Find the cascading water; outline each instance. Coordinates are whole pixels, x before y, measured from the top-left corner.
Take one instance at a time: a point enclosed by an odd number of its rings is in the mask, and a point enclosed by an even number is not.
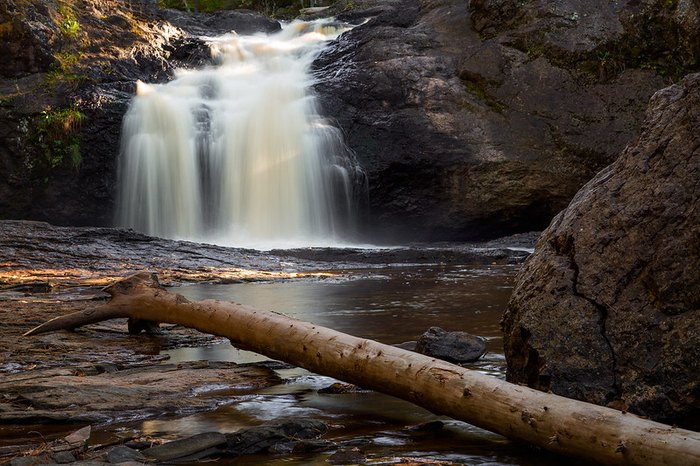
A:
[[[343,32],[320,23],[291,23],[281,32],[273,35],[237,36],[233,34],[211,39],[212,53],[219,66],[193,71],[180,71],[175,80],[163,85],[138,84],[137,93],[124,119],[119,174],[118,225],[156,236],[202,241],[235,246],[263,248],[331,245],[348,240],[347,233],[352,230],[354,180],[360,172],[344,144],[339,130],[323,120],[316,110],[314,97],[309,91],[312,81],[309,71],[310,65],[325,41]]]

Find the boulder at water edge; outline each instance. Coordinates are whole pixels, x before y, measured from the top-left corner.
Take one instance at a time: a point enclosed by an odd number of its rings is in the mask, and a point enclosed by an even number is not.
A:
[[[432,327],[420,336],[415,346],[415,351],[419,353],[459,364],[476,361],[486,352],[486,340],[482,337],[459,331],[453,332],[448,332],[438,327]]]
[[[559,214],[540,238],[535,251],[522,270],[503,322],[509,380],[574,398],[623,409],[666,422],[698,428],[700,415],[700,74],[692,74],[677,84],[656,93],[650,103],[641,137],[625,149],[617,161],[605,169],[579,191],[566,210]]]

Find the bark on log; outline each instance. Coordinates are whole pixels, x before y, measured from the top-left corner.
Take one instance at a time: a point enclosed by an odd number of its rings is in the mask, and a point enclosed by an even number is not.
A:
[[[676,428],[611,409],[574,400],[516,385],[430,357],[342,333],[275,313],[258,310],[248,306],[211,300],[195,302],[160,288],[155,274],[139,273],[104,289],[112,295],[112,300],[96,309],[56,318],[26,333],[30,335],[79,326],[108,318],[123,317],[183,325],[205,332],[229,338],[234,345],[326,375],[407,400],[440,415],[446,415],[503,435],[532,444],[553,452],[589,459],[603,464],[692,466],[700,464],[700,433]]]

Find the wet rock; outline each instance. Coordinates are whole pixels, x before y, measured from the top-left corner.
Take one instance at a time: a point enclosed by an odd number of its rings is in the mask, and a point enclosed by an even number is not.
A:
[[[632,1],[619,5],[608,2],[533,2],[440,0],[429,2],[376,2],[388,10],[345,34],[314,63],[319,81],[315,88],[326,111],[342,127],[369,180],[368,222],[370,238],[451,239],[488,238],[516,232],[543,229],[555,214],[565,207],[579,188],[612,160],[638,134],[646,102],[664,83],[662,76],[643,64],[618,66],[612,54],[623,39],[630,46],[638,42],[623,19],[637,11]],[[529,42],[534,37],[544,36],[546,42]],[[648,24],[654,24],[654,17],[642,16]]]
[[[52,457],[53,461],[58,464],[64,464],[76,462],[76,457],[72,452],[68,451],[58,452],[53,454]]]
[[[342,465],[355,464],[366,463],[367,459],[363,452],[357,448],[353,448],[351,449],[343,449],[339,450],[330,456],[327,460],[328,463],[336,465]]]
[[[465,332],[448,332],[438,327],[432,327],[418,339],[415,350],[416,352],[437,358],[452,362],[459,363],[473,362],[480,358],[486,351],[486,341],[481,337],[472,335]]]
[[[82,461],[77,461],[73,463],[70,464],[73,466],[107,466],[110,464],[104,462],[92,460],[80,460]],[[121,466],[136,466],[138,465],[128,462]]]
[[[329,440],[317,439],[307,439],[295,443],[292,450],[292,453],[297,454],[322,452],[331,450],[336,448],[336,443]]]
[[[252,366],[244,366],[223,362],[185,362],[178,364],[160,364],[92,375],[59,369],[35,369],[28,377],[26,373],[3,374],[0,389],[7,397],[5,402],[0,405],[0,422],[11,423],[82,422],[106,422],[126,418],[146,418],[178,413],[185,408],[191,411],[200,411],[214,409],[222,399],[235,392],[238,384],[250,389],[252,383],[260,387],[269,386],[280,382],[278,376],[268,369]]]
[[[188,438],[176,440],[157,446],[147,449],[142,452],[144,456],[150,459],[158,461],[167,461],[191,456],[203,451],[209,450],[213,447],[220,446],[226,444],[227,440],[226,435],[216,432],[197,434]]]
[[[241,10],[222,10],[211,13],[197,13],[187,12],[171,9],[163,9],[159,14],[163,19],[193,35],[214,36],[234,32],[240,35],[247,35],[257,33],[273,33],[281,30],[280,22],[251,11]]]
[[[156,334],[161,333],[160,326],[158,322],[129,318],[127,323],[128,329],[129,334],[136,335],[142,332],[149,334]]]
[[[413,426],[410,426],[407,430],[412,432],[425,433],[431,433],[439,431],[443,429],[445,425],[442,421],[431,421],[427,422]]]
[[[25,456],[14,458],[9,462],[10,466],[34,466],[43,464],[45,465],[54,463],[51,457],[47,454],[35,456]]]
[[[504,240],[493,245],[483,244],[437,245],[387,249],[381,250],[316,248],[262,252],[151,237],[129,230],[102,228],[57,227],[41,222],[0,220],[0,252],[9,265],[0,270],[0,291],[5,287],[16,287],[26,282],[34,283],[40,275],[46,281],[45,272],[37,276],[36,270],[61,270],[50,277],[52,286],[81,284],[106,285],[109,281],[140,270],[148,269],[158,273],[162,283],[191,282],[231,283],[261,279],[280,278],[328,269],[331,262],[334,270],[366,267],[367,264],[426,263],[461,264],[497,264],[520,263],[529,255],[521,240]],[[510,244],[519,246],[513,249]]]
[[[403,343],[392,345],[398,348],[403,349],[410,351],[415,351],[416,345],[417,345],[417,341],[408,341]]]
[[[96,373],[113,373],[119,371],[118,367],[114,364],[108,363],[103,363],[95,365],[95,369]]]
[[[352,262],[368,264],[429,263],[433,262],[446,263],[473,264],[516,263],[524,261],[528,254],[523,252],[506,247],[505,242],[492,248],[484,244],[442,244],[432,243],[426,248],[418,244],[413,247],[394,247],[370,250],[359,248],[311,248],[280,250],[270,250],[271,254],[282,254],[307,260],[330,262]]]
[[[505,351],[508,364],[508,380],[569,397],[612,406],[663,421],[697,429],[700,416],[700,321],[697,317],[700,293],[700,242],[698,236],[700,194],[697,188],[700,178],[700,74],[690,75],[678,84],[657,92],[650,103],[642,136],[624,150],[617,161],[593,178],[543,233],[534,252],[521,273],[503,321]]]
[[[153,442],[145,440],[138,439],[136,440],[132,440],[128,441],[123,445],[131,449],[140,451],[145,449],[150,448],[153,446]]]
[[[352,384],[340,383],[334,383],[329,386],[319,389],[318,392],[320,394],[339,394],[354,393],[363,390],[357,386]]]
[[[0,220],[0,250],[8,265],[0,271],[0,286],[16,287],[26,282],[33,283],[37,281],[31,274],[31,270],[42,269],[55,269],[59,263],[61,272],[51,278],[51,284],[56,285],[60,283],[107,284],[101,277],[122,277],[126,274],[145,269],[157,271],[166,284],[169,280],[184,281],[208,281],[213,282],[250,280],[260,277],[284,276],[282,262],[288,261],[288,255],[281,251],[279,256],[269,253],[188,242],[166,240],[148,236],[129,230],[102,228],[80,228],[56,227],[41,222]],[[294,259],[294,273],[315,270],[326,266],[303,259]],[[28,277],[11,281],[3,272],[12,272],[13,277]],[[259,275],[249,272],[253,270],[261,270]],[[328,260],[335,260],[332,255]]]
[[[241,430],[231,434],[227,434],[227,444],[226,453],[234,456],[253,454],[265,452],[278,445],[283,445],[287,444],[291,441],[316,439],[325,433],[328,428],[323,422],[314,420],[298,420],[275,425],[265,425]]]
[[[123,463],[131,461],[144,463],[148,459],[140,452],[134,449],[122,445],[113,448],[108,451],[105,458],[109,463]]]

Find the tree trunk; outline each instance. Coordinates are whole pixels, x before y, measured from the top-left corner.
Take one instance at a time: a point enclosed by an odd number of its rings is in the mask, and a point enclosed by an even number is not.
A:
[[[139,273],[106,288],[113,298],[110,302],[95,309],[56,318],[26,333],[30,335],[77,326],[117,317],[178,324],[229,338],[234,345],[323,374],[404,399],[438,414],[452,417],[517,440],[521,440],[553,452],[584,458],[605,464],[646,465],[700,465],[700,434],[643,419],[633,415],[508,383],[498,379],[423,355],[342,333],[275,313],[257,310],[247,306],[210,300],[194,302],[160,288],[155,274]]]

